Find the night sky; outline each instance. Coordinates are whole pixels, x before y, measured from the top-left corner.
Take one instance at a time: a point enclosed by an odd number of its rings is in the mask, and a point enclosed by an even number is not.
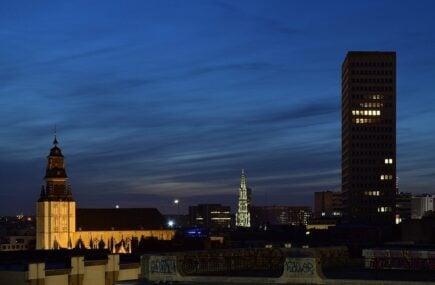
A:
[[[67,170],[78,207],[157,207],[164,213],[176,212],[172,200],[179,197],[182,213],[190,204],[210,202],[228,204],[235,210],[241,168],[245,168],[249,186],[253,188],[253,203],[257,205],[312,205],[314,191],[340,190],[341,129],[341,64],[348,50],[397,51],[398,104],[397,109],[397,164],[401,191],[416,193],[435,192],[435,32],[435,1],[199,1],[2,1],[0,8],[0,214],[33,213],[45,172],[46,158],[52,145],[54,125],[57,125],[59,144],[65,156]]]

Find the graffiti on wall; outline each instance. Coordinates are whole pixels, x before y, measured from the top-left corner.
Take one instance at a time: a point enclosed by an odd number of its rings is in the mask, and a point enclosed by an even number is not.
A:
[[[371,249],[363,250],[363,255],[365,258],[365,267],[371,269],[390,269],[413,270],[435,270],[435,252],[431,251],[427,251],[393,250]]]
[[[174,256],[151,256],[149,262],[149,272],[155,274],[175,274],[176,272],[176,260]]]
[[[278,277],[282,275],[284,258],[280,250],[272,249],[230,249],[232,250],[210,251],[187,253],[180,257],[178,261],[178,266],[180,274],[186,276],[250,276],[273,277]]]
[[[291,259],[287,259],[284,264],[285,271],[291,273],[301,275],[314,275],[315,271],[314,273],[315,268],[314,261],[309,259],[301,258],[297,259],[293,258]]]

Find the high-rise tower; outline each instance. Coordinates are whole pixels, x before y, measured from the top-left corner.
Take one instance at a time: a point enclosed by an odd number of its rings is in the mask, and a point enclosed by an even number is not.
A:
[[[36,212],[36,220],[37,226],[36,231],[37,249],[71,248],[71,236],[75,231],[75,213],[76,209],[72,194],[70,185],[67,184],[68,179],[65,168],[63,156],[61,150],[58,146],[58,142],[55,134],[53,145],[47,158],[47,162],[46,173],[44,178],[46,186],[42,186],[40,197],[37,203]]]
[[[239,193],[238,210],[236,214],[236,226],[239,227],[250,227],[250,214],[248,206],[248,192],[246,182],[246,177],[244,171],[244,169],[242,169],[241,174],[241,180],[240,184]]]
[[[396,52],[348,52],[342,66],[342,180],[343,202],[345,218],[351,221],[371,223],[389,223],[394,221],[396,182]]]

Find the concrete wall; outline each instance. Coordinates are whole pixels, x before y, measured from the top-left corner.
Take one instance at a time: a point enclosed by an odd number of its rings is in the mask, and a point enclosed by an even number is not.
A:
[[[85,272],[83,280],[83,285],[105,285],[105,276],[106,272],[105,269],[105,265],[94,265],[92,266],[86,266],[85,268]]]
[[[119,260],[119,255],[109,255],[107,260],[85,261],[83,257],[71,257],[71,268],[67,268],[50,270],[46,270],[45,263],[30,263],[26,271],[4,270],[0,271],[0,284],[3,285],[114,285],[117,281],[138,280],[140,265],[135,263],[129,264],[124,264],[120,267]]]
[[[258,284],[321,284],[324,278],[319,259],[314,257],[286,257],[282,265],[282,275],[276,278],[270,277],[249,277],[225,276],[227,272],[222,272],[222,276],[214,276],[211,278],[207,276],[187,275],[182,275],[178,266],[181,266],[182,261],[175,255],[167,254],[169,255],[146,255],[141,258],[141,270],[140,279],[152,282],[177,282],[215,284],[225,284],[233,282],[239,284],[245,283]]]
[[[62,275],[58,275],[46,276],[45,280],[44,285],[53,285],[64,284],[68,284],[68,274],[60,274]]]

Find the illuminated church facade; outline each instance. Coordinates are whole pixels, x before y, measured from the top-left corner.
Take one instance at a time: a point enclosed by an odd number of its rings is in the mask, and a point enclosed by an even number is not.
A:
[[[104,248],[114,252],[131,252],[132,246],[132,241],[144,238],[156,238],[162,240],[169,240],[173,238],[175,231],[165,229],[165,219],[156,208],[98,209],[84,209],[76,208],[76,203],[73,198],[71,187],[68,183],[68,178],[65,167],[64,158],[55,136],[47,161],[46,173],[44,178],[45,184],[41,190],[40,197],[36,204],[36,249],[83,248]]]

